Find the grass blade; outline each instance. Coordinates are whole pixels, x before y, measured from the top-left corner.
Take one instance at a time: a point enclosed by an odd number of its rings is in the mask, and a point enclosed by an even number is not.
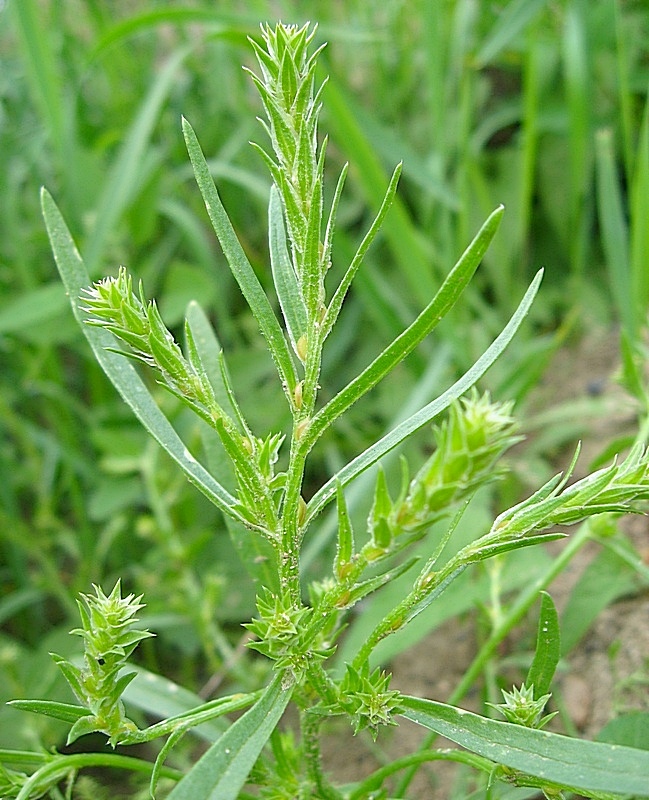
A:
[[[97,42],[91,52],[90,59],[94,60],[104,56],[106,52],[118,44],[122,44],[129,39],[162,25],[170,25],[174,26],[197,24],[205,25],[210,37],[222,37],[232,39],[241,44],[246,44],[248,35],[253,34],[257,29],[257,18],[251,19],[247,22],[243,17],[228,14],[216,9],[186,8],[171,8],[167,7],[148,10],[120,21],[108,30]]]
[[[473,752],[528,775],[583,791],[599,791],[649,797],[649,752],[627,747],[575,739],[560,735],[509,723],[490,720],[467,711],[437,702],[405,696],[402,701],[404,707],[403,716],[443,736]]]
[[[118,155],[108,176],[95,213],[97,221],[85,252],[85,260],[89,274],[94,278],[98,272],[106,243],[117,222],[131,199],[140,179],[142,166],[145,162],[146,149],[163,103],[173,85],[177,70],[190,51],[189,48],[183,48],[174,54],[157,74],[156,79],[151,88],[121,147]]]
[[[616,157],[612,131],[608,129],[599,130],[596,137],[597,195],[599,222],[602,233],[602,242],[608,270],[611,293],[617,307],[617,313],[629,336],[634,339],[635,317],[632,299],[628,241],[628,232],[623,205],[621,190],[616,168]]]
[[[69,169],[71,165],[65,163],[67,131],[67,123],[65,105],[62,101],[63,93],[60,77],[60,66],[56,61],[55,53],[52,43],[51,31],[43,29],[45,16],[35,0],[23,0],[23,2],[10,4],[7,10],[14,13],[15,26],[22,41],[27,71],[37,103],[40,104],[42,116],[60,160],[61,169]]]
[[[327,85],[328,122],[334,139],[345,144],[345,151],[349,156],[348,160],[353,164],[368,202],[377,213],[384,198],[386,181],[383,168],[360,126],[355,113],[354,104],[345,95],[331,77]],[[434,286],[430,266],[432,253],[430,242],[423,239],[413,223],[403,202],[395,196],[390,216],[386,218],[382,232],[389,245],[395,261],[404,275],[415,298],[422,304],[433,294]]]
[[[285,388],[291,397],[297,381],[294,363],[282,330],[267,297],[244,252],[223,206],[196,136],[190,124],[184,118],[182,124],[188,151],[199,188],[203,196],[209,216],[231,270],[265,337]]]
[[[90,278],[66,225],[55,203],[47,191],[43,188],[41,196],[43,213],[57,265],[71,302],[73,312],[98,361],[115,387],[143,425],[181,468],[191,482],[199,488],[220,510],[241,522],[246,522],[234,508],[236,501],[192,456],[169,422],[160,410],[129,360],[107,348],[115,347],[115,340],[106,330],[84,324],[84,318],[79,306],[79,293],[90,284]]]
[[[646,318],[649,301],[649,271],[647,267],[647,259],[649,252],[649,227],[646,222],[649,217],[649,98],[645,105],[642,124],[640,129],[631,188],[630,213],[631,224],[630,261],[632,294],[636,301],[634,309],[636,313],[636,330],[643,326]]]
[[[234,723],[228,730],[206,753],[172,791],[168,800],[236,800],[260,752],[279,721],[292,693],[292,687],[286,688],[282,687],[283,675],[277,675],[264,694],[254,706]]]
[[[476,57],[476,65],[479,70],[494,59],[512,40],[516,39],[523,29],[528,25],[547,2],[547,0],[514,0],[505,6],[497,21],[483,43]]]
[[[335,495],[337,482],[344,487],[358,475],[403,441],[413,432],[429,422],[469,389],[473,386],[502,353],[517,331],[529,309],[538,289],[543,271],[539,271],[532,282],[518,308],[507,325],[492,344],[465,374],[440,396],[399,425],[343,468],[314,495],[307,506],[307,521],[313,519]]]

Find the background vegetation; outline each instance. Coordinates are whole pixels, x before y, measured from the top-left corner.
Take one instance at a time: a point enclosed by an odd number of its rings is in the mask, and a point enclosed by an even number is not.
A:
[[[380,202],[391,169],[404,159],[400,195],[346,305],[335,342],[326,352],[323,386],[339,388],[390,341],[427,301],[483,219],[502,201],[508,212],[465,303],[364,405],[335,428],[320,453],[323,471],[335,468],[466,368],[508,319],[537,268],[546,266],[546,279],[527,327],[481,384],[499,400],[515,399],[526,430],[538,425],[526,403],[556,349],[597,326],[623,330],[625,377],[643,423],[647,400],[638,381],[649,292],[649,12],[645,0],[439,0],[268,2],[200,2],[8,1],[0,12],[0,427],[0,700],[24,696],[69,699],[48,651],[69,655],[80,645],[66,633],[76,624],[75,596],[95,582],[110,590],[117,578],[148,603],[143,622],[158,634],[138,651],[145,666],[208,693],[222,680],[254,689],[265,664],[240,658],[241,621],[254,607],[254,590],[214,508],[178,474],[116,396],[78,332],[54,266],[39,209],[38,188],[46,184],[64,212],[94,279],[126,265],[157,299],[167,325],[179,327],[188,301],[197,298],[215,321],[246,415],[262,428],[282,429],[289,420],[271,377],[272,365],[214,240],[188,161],[179,127],[181,113],[194,125],[238,234],[263,283],[270,287],[266,246],[268,179],[248,140],[258,137],[258,99],[240,63],[252,63],[247,39],[263,21],[319,22],[318,39],[329,42],[319,68],[329,76],[321,125],[330,135],[329,158],[332,174],[349,160],[351,176],[339,215],[338,261],[343,263]],[[553,449],[597,423],[597,398],[545,422],[554,435],[530,449],[501,493],[514,500],[522,486],[551,474]],[[59,744],[60,728],[10,709],[1,711],[0,747]],[[192,419],[163,392],[159,398],[189,441],[199,438]],[[326,523],[306,548],[305,568],[314,569],[331,542]],[[359,518],[368,511],[360,489],[356,491]],[[466,610],[457,601],[446,606],[446,616]],[[475,514],[500,503],[490,495]],[[519,589],[513,575],[502,594]],[[424,451],[429,434],[410,446]]]

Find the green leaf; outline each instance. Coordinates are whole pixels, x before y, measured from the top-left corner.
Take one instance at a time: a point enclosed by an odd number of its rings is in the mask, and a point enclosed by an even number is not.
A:
[[[609,277],[610,291],[625,332],[632,337],[637,333],[635,324],[637,317],[634,306],[637,299],[633,295],[631,280],[629,246],[629,234],[620,181],[617,171],[617,154],[613,138],[613,132],[609,129],[601,129],[596,136],[597,198],[599,223],[601,230],[601,238]]]
[[[481,69],[491,61],[513,40],[517,38],[523,29],[527,26],[546,4],[547,0],[513,0],[504,6],[495,24],[483,43],[478,53],[475,57],[475,62]]]
[[[316,516],[335,495],[337,483],[344,486],[387,453],[401,443],[413,432],[429,422],[469,389],[473,386],[502,353],[520,326],[531,305],[538,289],[542,276],[542,269],[536,275],[516,311],[507,325],[492,344],[465,374],[440,396],[404,421],[369,448],[346,465],[313,496],[308,504],[306,524]]]
[[[269,212],[269,241],[270,257],[274,283],[293,350],[297,353],[297,342],[307,329],[307,312],[299,288],[296,275],[288,253],[281,200],[277,188],[273,186],[270,193]]]
[[[168,800],[236,800],[263,747],[279,721],[289,701],[293,687],[282,685],[286,677],[278,674],[257,703],[233,724],[223,736],[208,750],[191,770],[170,793]]]
[[[136,665],[138,680],[133,681],[126,689],[122,698],[129,708],[135,707],[155,719],[162,718],[166,720],[188,716],[194,713],[200,713],[206,706],[204,699],[174,682]],[[217,740],[224,732],[224,723],[218,719],[213,719],[193,729],[192,733],[211,744]]]
[[[464,710],[430,700],[405,696],[401,699],[403,716],[445,737],[471,751],[503,765],[535,777],[583,791],[600,791],[649,797],[649,751],[570,738],[562,735],[488,719]]]
[[[88,716],[89,712],[88,709],[77,705],[53,701],[41,700],[13,700],[6,704],[20,710],[43,715],[58,719],[70,723],[74,723],[83,717]]]
[[[334,572],[339,579],[344,578],[345,572],[349,569],[353,555],[354,545],[354,534],[343,490],[339,485],[337,488],[337,517],[338,523],[337,528],[338,534],[336,552],[334,563]]]
[[[80,307],[80,292],[90,285],[90,278],[63,218],[49,193],[43,188],[41,195],[42,209],[56,263],[69,297],[74,316],[80,324],[97,360],[120,394],[146,429],[181,468],[191,482],[195,485],[222,511],[240,522],[246,523],[235,507],[236,500],[195,460],[169,422],[159,409],[150,393],[129,361],[108,349],[114,347],[115,339],[106,331],[101,328],[84,324],[84,317]]]
[[[562,654],[567,655],[580,641],[603,610],[618,598],[638,588],[634,573],[627,562],[616,552],[608,548],[603,548],[583,572],[571,593],[561,618],[562,640]]]
[[[233,397],[226,386],[222,376],[221,359],[223,358],[221,345],[213,328],[202,307],[195,301],[191,301],[187,304],[185,317],[186,323],[188,359],[197,372],[205,374],[214,393],[217,403],[231,419],[236,420],[240,418],[241,412],[237,404],[233,402]]]
[[[103,727],[99,726],[97,722],[97,717],[93,714],[87,714],[75,721],[68,733],[66,741],[66,745],[71,745],[81,737],[95,732],[104,733],[106,732]]]
[[[539,618],[536,648],[534,657],[525,682],[526,686],[534,685],[534,698],[537,699],[548,692],[561,654],[561,645],[560,632],[557,612],[551,596],[544,590],[541,594],[541,608]]]
[[[191,47],[183,47],[173,54],[163,66],[155,72],[155,78],[143,103],[129,130],[124,137],[117,156],[106,178],[98,204],[94,212],[96,223],[89,240],[85,256],[88,272],[94,277],[100,265],[108,241],[117,223],[141,182],[143,170],[147,162],[147,149],[150,145],[150,140],[163,103],[175,84],[178,69],[184,60],[191,51]]]
[[[295,366],[282,330],[263,289],[237,238],[236,234],[222,204],[204,156],[194,132],[187,120],[183,119],[182,125],[188,151],[198,185],[204,199],[209,216],[231,270],[240,287],[243,294],[265,337],[283,383],[291,394],[297,381]]]
[[[58,282],[40,286],[17,297],[11,298],[10,302],[4,303],[0,309],[0,334],[11,334],[20,333],[34,327],[39,326],[54,318],[59,317],[67,306],[67,301],[62,285]]]
[[[497,230],[504,211],[502,205],[492,213],[451,271],[434,297],[413,323],[394,340],[378,357],[315,415],[304,437],[310,447],[330,424],[355,402],[371,389],[413,350],[439,323],[453,307],[472,278]]]
[[[347,270],[335,292],[328,307],[323,324],[323,339],[327,337],[337,319],[347,292],[365,256],[376,236],[380,230],[386,215],[395,198],[398,184],[402,169],[401,163],[395,168],[377,215],[358,248]],[[346,166],[341,174],[332,205],[325,242],[326,255],[331,247],[335,218],[339,197],[346,173]]]
[[[597,741],[613,744],[617,744],[649,751],[649,711],[633,711],[622,715],[612,720],[597,734]]]

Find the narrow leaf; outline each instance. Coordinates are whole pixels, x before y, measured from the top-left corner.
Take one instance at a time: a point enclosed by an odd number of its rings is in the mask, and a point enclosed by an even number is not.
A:
[[[257,703],[231,726],[228,730],[204,755],[191,770],[176,786],[169,795],[169,800],[236,800],[263,747],[282,716],[292,693],[292,686],[283,686],[284,676],[278,674]]]
[[[194,132],[189,123],[184,118],[182,124],[188,151],[198,185],[204,199],[209,216],[231,270],[240,287],[243,294],[265,337],[283,383],[291,394],[297,381],[294,364],[284,335],[267,297],[254,271],[243,250],[221,201],[204,156]]]
[[[546,4],[548,0],[513,0],[504,7],[492,29],[487,36],[475,58],[478,65],[482,68],[496,57],[507,45],[518,37],[523,29],[527,26]]]
[[[490,720],[462,709],[433,701],[406,696],[402,698],[403,716],[445,737],[467,749],[498,763],[532,776],[583,791],[600,791],[649,797],[649,752],[621,746],[581,740],[509,723]]]
[[[77,705],[45,700],[12,700],[6,704],[20,710],[43,715],[58,719],[68,723],[73,723],[89,714],[88,709]]]
[[[601,237],[609,278],[610,291],[625,331],[632,337],[636,334],[635,321],[637,317],[634,306],[637,301],[632,292],[629,249],[629,236],[620,181],[617,171],[616,158],[617,154],[612,131],[608,129],[597,131],[596,142],[597,192],[598,219],[601,230]]]
[[[237,404],[232,402],[232,397],[226,386],[222,376],[221,360],[223,356],[221,346],[214,330],[201,306],[196,301],[192,301],[187,305],[186,316],[186,323],[188,331],[188,353],[191,362],[195,369],[200,368],[205,374],[211,386],[218,405],[234,420],[240,419],[241,412]],[[191,341],[192,354],[189,338]]]
[[[539,618],[536,648],[535,654],[525,682],[526,686],[534,685],[534,698],[537,699],[548,692],[561,654],[561,644],[559,624],[557,612],[551,596],[544,590],[541,594],[541,608]]]
[[[542,276],[542,269],[536,275],[516,311],[507,325],[492,344],[465,374],[444,393],[400,424],[365,451],[350,462],[322,487],[311,499],[307,508],[307,522],[315,517],[335,495],[337,483],[344,487],[358,475],[403,441],[413,432],[429,422],[469,389],[473,386],[502,353],[513,337],[520,326],[532,303],[538,289]]]
[[[344,577],[345,571],[348,568],[352,558],[354,547],[354,535],[344,494],[342,489],[339,485],[337,488],[337,505],[338,535],[336,553],[334,563],[334,569],[335,573],[338,578]]]
[[[222,511],[242,523],[247,523],[235,507],[236,500],[195,460],[162,412],[130,362],[121,356],[109,350],[115,343],[115,339],[106,331],[101,328],[84,324],[84,316],[80,308],[79,295],[82,290],[90,285],[90,279],[64,220],[49,193],[43,188],[41,195],[43,214],[57,265],[69,297],[74,316],[80,324],[97,360],[120,394],[146,429],[181,468],[191,482],[195,485]]]
[[[435,296],[414,322],[393,341],[369,366],[340,392],[314,417],[305,437],[311,446],[328,426],[362,396],[371,389],[399,363],[433,330],[456,303],[473,276],[498,228],[504,210],[502,206],[492,213],[449,274]]]
[[[282,207],[278,189],[274,185],[271,189],[269,207],[269,245],[274,284],[293,350],[297,353],[297,340],[307,331],[307,314],[287,247]]]
[[[107,176],[94,215],[97,220],[85,253],[86,262],[89,274],[94,277],[100,265],[108,241],[116,225],[141,182],[143,170],[146,164],[147,149],[157,120],[164,102],[175,83],[177,72],[183,61],[191,51],[191,47],[183,47],[173,54],[162,68],[156,71],[154,80],[138,113],[125,137]]]
[[[402,165],[400,162],[394,171],[378,212],[373,222],[357,250],[347,270],[335,292],[328,308],[323,325],[323,339],[328,335],[337,319],[347,292],[368,250],[379,231],[396,194],[398,183],[402,170]],[[340,195],[346,174],[346,166],[341,173],[332,205],[325,241],[325,254],[327,258],[332,245],[333,227]]]

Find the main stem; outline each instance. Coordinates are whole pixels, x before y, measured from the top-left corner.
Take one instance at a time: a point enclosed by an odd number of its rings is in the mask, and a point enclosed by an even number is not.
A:
[[[321,357],[323,344],[319,324],[313,320],[311,324],[306,358],[302,408],[295,414],[293,428],[285,495],[281,520],[280,584],[296,605],[300,604],[299,552],[303,534],[302,527],[302,491],[306,462],[310,449],[306,433],[314,412],[321,366]]]

